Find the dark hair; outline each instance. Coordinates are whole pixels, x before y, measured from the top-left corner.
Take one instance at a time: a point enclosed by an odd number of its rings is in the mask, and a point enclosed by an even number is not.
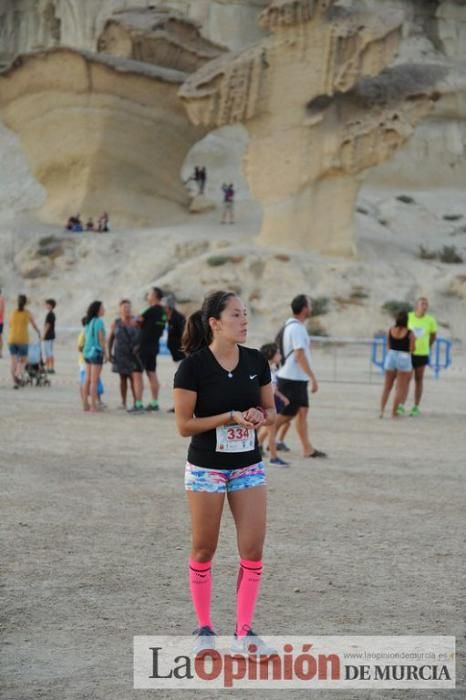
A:
[[[102,305],[102,301],[93,301],[89,306],[87,310],[86,319],[86,325],[93,319],[98,317],[100,309]]]
[[[83,325],[84,327],[87,323],[87,316],[83,316],[81,320],[82,327]]]
[[[401,311],[396,315],[395,322],[395,326],[398,327],[406,328],[408,324],[408,313],[405,311]]]
[[[18,295],[17,303],[19,312],[20,311],[23,311],[28,301],[26,295],[22,294]]]
[[[304,308],[309,306],[309,296],[301,294],[292,299],[291,308],[294,315],[300,314]]]
[[[160,302],[164,295],[162,289],[158,287],[152,287],[153,292],[154,292]]]
[[[129,299],[123,298],[119,303],[119,305],[120,307],[125,304],[131,304],[131,301]]]
[[[50,298],[45,300],[45,303],[50,306],[54,309],[56,306],[56,302],[54,299]]]
[[[208,322],[210,318],[219,319],[226,306],[229,299],[237,296],[235,292],[216,291],[208,294],[205,298],[201,309],[195,312],[188,317],[182,339],[182,348],[185,353],[190,354],[208,345],[212,342],[212,332]]]
[[[272,343],[268,343],[261,346],[260,351],[267,361],[271,361],[279,350],[277,343],[273,342]]]

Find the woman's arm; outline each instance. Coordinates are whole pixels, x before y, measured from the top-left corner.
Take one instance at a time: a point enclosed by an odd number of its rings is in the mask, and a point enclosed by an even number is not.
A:
[[[256,429],[262,426],[268,426],[273,424],[276,417],[276,413],[273,395],[273,388],[271,383],[260,387],[260,406],[251,408],[244,412],[243,415],[248,421],[251,421]]]
[[[115,323],[112,323],[108,342],[108,355],[111,359],[112,355],[113,347],[115,336]]]
[[[100,328],[97,335],[100,347],[102,348],[104,357],[104,361],[108,359],[105,339],[105,335],[104,331]]]
[[[241,412],[232,410],[228,412],[208,417],[198,418],[194,416],[194,410],[197,398],[197,392],[186,389],[174,388],[174,402],[175,414],[178,431],[182,437],[188,437],[212,430],[220,426],[230,424],[237,424],[249,428],[255,428],[254,424],[245,419]]]
[[[276,417],[276,413],[273,389],[271,382],[269,384],[262,386],[260,390],[260,395],[261,397],[260,402],[261,408],[263,408],[265,412],[265,420],[263,424],[267,426],[273,425]],[[282,398],[286,400],[286,396]]]
[[[34,318],[30,312],[29,313],[29,319],[31,324],[38,334],[40,338],[40,331],[36,323]]]
[[[416,340],[413,332],[411,331],[409,331],[409,352],[412,354],[414,352],[415,348],[415,342]]]

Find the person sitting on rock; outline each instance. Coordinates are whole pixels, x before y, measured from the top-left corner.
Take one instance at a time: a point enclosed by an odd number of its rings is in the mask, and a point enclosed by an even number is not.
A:
[[[80,214],[78,213],[74,218],[74,222],[72,227],[72,231],[75,232],[83,232],[83,226],[80,218]]]

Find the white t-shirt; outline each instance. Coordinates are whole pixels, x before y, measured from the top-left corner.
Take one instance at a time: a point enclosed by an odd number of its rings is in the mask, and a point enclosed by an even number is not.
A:
[[[304,372],[302,368],[298,365],[294,351],[298,349],[304,349],[309,366],[312,368],[312,361],[310,347],[310,339],[308,333],[304,324],[293,317],[287,320],[283,336],[283,344],[284,358],[287,358],[285,364],[279,370],[277,374],[279,378],[297,381],[309,381],[310,377]]]

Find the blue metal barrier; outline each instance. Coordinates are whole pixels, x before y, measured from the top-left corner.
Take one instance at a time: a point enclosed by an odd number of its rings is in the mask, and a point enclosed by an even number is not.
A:
[[[452,344],[451,340],[443,338],[437,338],[432,347],[431,348],[429,359],[429,366],[433,369],[435,378],[438,379],[441,370],[446,369],[451,365],[451,356]]]
[[[387,335],[375,335],[372,342],[371,353],[371,362],[378,368],[382,374],[384,371],[384,367],[385,359],[387,351]]]
[[[440,377],[440,371],[446,369],[452,365],[452,344],[451,340],[444,338],[437,338],[430,350],[429,365],[433,371],[436,379]],[[383,374],[385,359],[387,352],[387,339],[386,335],[375,335],[372,341],[371,350],[371,361]]]

